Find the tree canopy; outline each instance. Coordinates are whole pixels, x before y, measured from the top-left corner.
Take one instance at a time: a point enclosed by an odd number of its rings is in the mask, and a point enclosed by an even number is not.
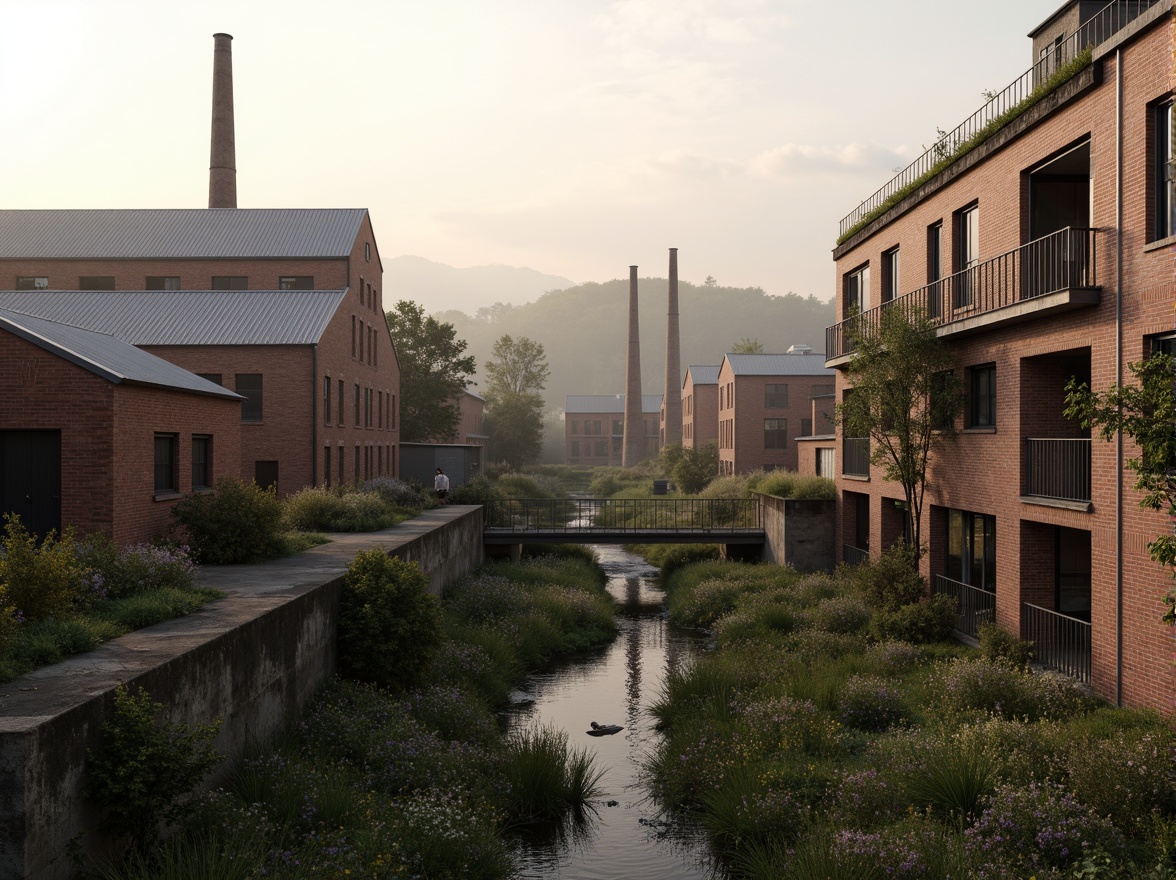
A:
[[[763,353],[764,350],[763,345],[758,339],[743,337],[728,350],[732,353]]]
[[[495,343],[493,349],[493,359],[485,364],[487,379],[487,397],[501,396],[509,392],[519,394],[541,392],[545,387],[549,372],[543,345],[526,337],[513,338],[509,335],[503,335]]]
[[[487,403],[486,420],[492,456],[516,469],[538,459],[543,447],[543,391],[549,372],[543,346],[527,337],[514,338],[504,334],[494,344],[493,359],[484,365],[488,379],[486,398]]]
[[[401,300],[385,315],[396,347],[401,373],[400,410],[400,427],[402,439],[409,442],[445,441],[453,437],[458,428],[461,414],[456,399],[467,386],[476,370],[475,358],[464,354],[467,342],[457,338],[454,326],[425,315],[423,307],[414,302]]]

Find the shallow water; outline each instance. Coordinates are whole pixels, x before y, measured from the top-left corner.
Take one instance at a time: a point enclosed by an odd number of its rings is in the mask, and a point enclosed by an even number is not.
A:
[[[534,704],[511,711],[511,727],[542,724],[567,731],[570,744],[594,754],[597,767],[606,769],[595,810],[581,830],[531,835],[524,839],[520,859],[520,877],[571,880],[612,880],[616,878],[660,878],[672,880],[713,877],[705,842],[697,831],[663,814],[640,781],[641,759],[655,748],[659,736],[647,708],[658,698],[667,671],[689,660],[700,645],[697,635],[675,628],[662,618],[663,594],[657,583],[657,570],[638,557],[611,545],[593,547],[609,577],[608,589],[618,602],[618,636],[610,646],[528,678],[522,689],[537,699]],[[625,729],[615,735],[595,737],[586,734],[591,722],[622,725]]]

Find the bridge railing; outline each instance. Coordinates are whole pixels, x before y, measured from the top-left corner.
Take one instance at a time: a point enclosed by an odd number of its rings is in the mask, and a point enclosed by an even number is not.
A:
[[[701,499],[697,498],[647,499],[512,499],[487,505],[486,528],[498,531],[564,531],[576,533],[598,530],[614,532],[659,530],[720,532],[762,528],[762,521],[758,499]]]

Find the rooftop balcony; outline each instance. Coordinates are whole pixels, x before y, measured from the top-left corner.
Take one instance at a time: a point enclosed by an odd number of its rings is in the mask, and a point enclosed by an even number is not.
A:
[[[841,220],[838,244],[842,243],[933,177],[985,141],[1076,74],[1090,63],[1092,49],[1107,42],[1154,7],[1167,5],[1167,0],[1113,0],[1105,7],[1003,90],[991,96],[987,103],[957,127],[941,136],[931,147],[849,214]]]
[[[826,330],[826,366],[833,367],[845,364],[853,354],[855,336],[877,328],[884,309],[900,308],[911,314],[920,311],[936,323],[938,337],[973,334],[996,326],[1009,325],[1099,304],[1100,298],[1095,276],[1096,230],[1068,227],[1001,255],[837,323]]]

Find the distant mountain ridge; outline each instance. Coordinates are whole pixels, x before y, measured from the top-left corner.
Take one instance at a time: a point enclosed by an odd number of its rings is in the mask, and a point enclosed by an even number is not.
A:
[[[549,291],[572,287],[574,282],[564,277],[545,274],[529,268],[493,265],[458,268],[416,256],[407,255],[394,258],[384,264],[384,305],[390,309],[398,300],[409,300],[422,305],[427,313],[456,310],[473,316],[480,309],[502,302],[518,305],[531,302]]]

